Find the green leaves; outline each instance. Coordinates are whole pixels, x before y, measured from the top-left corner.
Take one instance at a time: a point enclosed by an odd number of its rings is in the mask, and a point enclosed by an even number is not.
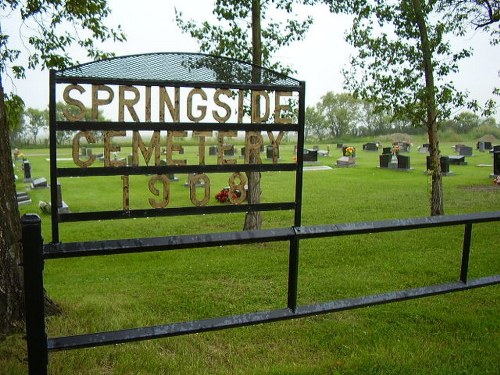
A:
[[[206,21],[200,24],[192,20],[184,20],[182,13],[176,10],[176,21],[181,30],[198,41],[201,52],[211,54],[235,58],[252,63],[252,22],[251,18],[252,0],[243,1],[233,0],[216,0],[213,13],[219,23],[213,24]],[[261,19],[261,28],[260,33],[262,40],[262,65],[268,68],[279,71],[284,74],[291,74],[291,69],[277,62],[273,61],[273,57],[279,49],[290,44],[295,41],[302,40],[313,21],[311,17],[299,18],[294,12],[294,4],[312,4],[316,1],[304,0],[299,1],[281,0],[274,1],[262,1],[260,5]],[[287,14],[285,20],[275,21],[275,16],[279,10]],[[272,10],[273,16],[268,14]]]
[[[2,3],[2,9],[14,14],[19,11],[19,35],[26,44],[28,55],[28,69],[34,69],[38,67],[45,68],[63,69],[75,63],[67,52],[70,46],[76,45],[86,50],[88,57],[92,59],[103,59],[113,55],[102,51],[96,45],[96,43],[111,40],[120,42],[126,39],[120,27],[110,28],[106,23],[106,17],[111,13],[106,0],[69,0],[65,1],[57,0],[37,0],[13,1]],[[9,46],[9,36],[2,32],[0,43],[0,71],[10,71],[15,78],[24,78],[25,68],[15,62],[20,58],[20,51]]]

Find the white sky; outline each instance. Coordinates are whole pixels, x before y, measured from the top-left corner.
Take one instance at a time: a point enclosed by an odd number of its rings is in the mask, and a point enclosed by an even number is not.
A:
[[[174,6],[183,12],[185,18],[191,18],[201,21],[212,16],[212,1],[188,0],[150,0],[139,2],[127,0],[109,0],[112,15],[107,23],[111,26],[121,25],[128,39],[125,43],[109,44],[105,45],[106,49],[115,52],[116,56],[155,52],[198,52],[198,45],[187,34],[182,34],[175,24]],[[306,82],[306,105],[314,105],[327,91],[342,92],[343,78],[339,70],[348,64],[348,57],[354,51],[344,40],[344,32],[350,25],[349,17],[330,14],[326,6],[301,7],[301,12],[312,15],[315,21],[303,42],[298,42],[279,52],[277,59],[293,67],[297,72],[294,77]],[[479,31],[460,42],[472,45],[475,50],[474,57],[462,63],[460,73],[454,79],[456,87],[470,92],[471,96],[482,102],[489,98],[494,87],[500,87],[500,47],[489,47],[486,35]],[[25,101],[27,106],[42,109],[48,107],[48,71],[28,72],[26,80],[15,81],[13,87],[10,80],[3,76],[3,81],[7,91],[15,90]],[[3,31],[9,34],[17,34],[18,26],[12,22],[17,19],[13,17],[2,22]],[[82,63],[88,61],[82,51],[75,51],[75,58]],[[500,123],[500,112],[496,116]]]

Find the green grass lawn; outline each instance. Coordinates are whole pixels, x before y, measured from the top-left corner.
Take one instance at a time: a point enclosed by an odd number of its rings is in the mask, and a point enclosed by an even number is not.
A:
[[[49,373],[56,374],[498,374],[500,359],[500,302],[498,285],[469,291],[289,321],[179,337],[49,354]],[[64,308],[64,315],[47,318],[48,336],[52,337],[170,323],[286,307],[288,263],[288,243],[274,243],[47,261],[45,265],[45,285],[50,296]],[[300,305],[454,281],[459,278],[463,231],[462,226],[301,241],[298,301]],[[302,225],[314,225],[428,216],[431,178],[425,173],[425,154],[418,153],[415,146],[410,153],[412,171],[402,172],[378,168],[378,152],[361,152],[361,144],[353,143],[358,148],[356,166],[352,168],[336,168],[335,162],[342,152],[330,144],[331,153],[314,164],[332,166],[331,170],[304,172]],[[244,214],[207,215],[61,224],[61,241],[141,237],[242,230]],[[475,152],[466,166],[451,166],[452,175],[444,177],[445,214],[500,210],[500,187],[492,184],[493,167],[477,166],[493,163],[491,154]],[[121,181],[119,177],[88,178],[82,190],[82,178],[62,179],[63,197],[73,211],[121,209]],[[469,274],[471,278],[499,274],[500,226],[499,222],[474,225]],[[0,343],[0,374],[26,374],[25,345],[19,334]],[[264,202],[293,200],[294,174],[286,172],[262,174],[262,198]],[[37,212],[42,216],[44,239],[51,241],[50,217],[39,212],[38,201],[50,201],[49,189],[28,191],[34,203],[21,207],[22,213]],[[148,176],[137,176],[131,183],[131,205],[136,208],[147,208]],[[30,150],[25,153],[31,162],[33,177],[49,177],[48,150]],[[180,181],[171,184],[171,203],[173,207],[190,205],[188,189],[183,185],[188,176],[179,174]],[[264,212],[263,228],[287,227],[293,224],[293,212]],[[213,197],[227,183],[228,174],[210,174],[212,205],[218,204]],[[281,162],[292,162],[294,146],[284,145],[280,150]],[[186,157],[191,165],[196,163],[196,146],[186,146]],[[442,153],[452,155],[451,143],[442,143]],[[70,150],[63,149],[57,157],[70,157]],[[18,191],[27,186],[19,180]]]

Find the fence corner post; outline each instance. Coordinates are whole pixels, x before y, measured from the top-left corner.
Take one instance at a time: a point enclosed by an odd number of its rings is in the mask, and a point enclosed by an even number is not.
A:
[[[41,233],[41,220],[39,216],[35,214],[26,214],[21,217],[22,235],[23,261],[24,283],[25,309],[26,333],[29,375],[46,375],[48,364],[48,352],[47,337],[45,327],[44,295],[43,276],[43,241]]]

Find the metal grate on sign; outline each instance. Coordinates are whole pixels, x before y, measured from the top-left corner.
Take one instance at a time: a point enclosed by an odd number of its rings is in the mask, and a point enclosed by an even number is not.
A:
[[[151,81],[158,82],[162,81],[177,82],[199,82],[223,84],[255,84],[300,87],[300,81],[267,69],[238,60],[209,55],[193,53],[183,53],[169,52],[167,53],[155,53],[117,57],[80,65],[56,72],[56,78],[63,79],[120,80],[140,82]],[[251,73],[261,73],[254,76],[260,77],[260,81],[256,82]]]

